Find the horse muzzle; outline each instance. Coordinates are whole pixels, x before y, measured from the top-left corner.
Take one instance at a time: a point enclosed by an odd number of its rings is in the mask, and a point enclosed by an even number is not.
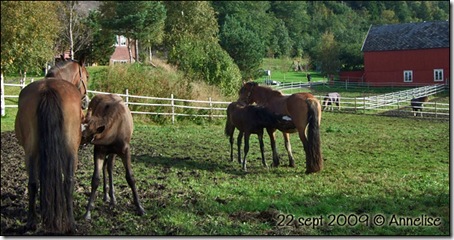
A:
[[[81,105],[83,110],[89,109],[88,108],[88,107],[90,100],[88,96],[87,95],[83,95],[85,96],[81,99]]]

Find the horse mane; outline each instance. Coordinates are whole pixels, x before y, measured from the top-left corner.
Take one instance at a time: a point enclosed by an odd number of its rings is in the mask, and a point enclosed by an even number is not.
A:
[[[249,82],[245,84],[247,84],[251,87],[249,88],[253,90],[251,91],[255,91],[253,89],[257,87],[259,87],[267,97],[278,97],[283,96],[282,92],[277,90],[275,90],[269,87],[265,86],[259,86],[258,83],[254,82]]]
[[[49,70],[45,77],[56,77],[56,73],[62,69],[65,69],[69,64],[74,63],[78,63],[77,61],[73,60],[68,60],[66,61],[62,61],[56,62],[56,64],[50,69]]]

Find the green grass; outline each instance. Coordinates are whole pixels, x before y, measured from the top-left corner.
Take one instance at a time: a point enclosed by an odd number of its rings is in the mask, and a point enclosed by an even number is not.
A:
[[[293,59],[279,59],[265,58],[261,66],[261,69],[266,70],[271,70],[271,74],[270,79],[281,82],[307,82],[307,74],[311,74],[312,77],[310,81],[314,82],[323,80],[327,79],[319,73],[312,70],[304,71],[305,72],[299,71],[295,71],[292,67]],[[264,75],[254,80],[260,83],[264,83],[266,76]],[[303,61],[303,65],[304,65],[306,61]]]
[[[321,173],[308,175],[304,174],[304,152],[296,135],[290,135],[297,168],[286,167],[287,159],[281,134],[277,134],[277,144],[281,159],[281,167],[268,169],[261,166],[257,137],[251,137],[251,147],[248,157],[248,173],[243,172],[237,161],[229,162],[229,141],[223,134],[223,121],[202,125],[189,124],[165,125],[149,125],[137,122],[132,140],[133,168],[141,201],[148,214],[142,217],[135,215],[129,188],[124,177],[124,169],[119,159],[116,163],[117,206],[111,210],[98,196],[92,222],[82,220],[90,184],[93,164],[91,159],[82,158],[76,174],[78,185],[75,195],[75,213],[77,222],[87,228],[90,235],[263,235],[271,234],[336,235],[444,235],[450,234],[449,159],[449,123],[416,119],[332,113],[327,112],[322,115],[321,136],[325,167]],[[441,226],[388,226],[392,216],[416,218],[422,216],[441,218]],[[316,227],[278,227],[283,219],[318,217],[324,218],[324,225]],[[333,216],[339,216],[361,217],[368,222],[351,226],[328,225]],[[369,223],[379,214],[386,216],[386,226],[373,226]],[[268,140],[265,136],[266,161],[271,165],[271,153]],[[265,215],[274,212],[274,218]],[[103,188],[98,188],[99,197]]]
[[[132,221],[123,223],[132,228],[124,234],[146,234],[147,229],[153,229],[155,234],[210,235],[304,234],[319,235],[444,235],[449,234],[449,146],[448,123],[373,116],[325,113],[323,117],[321,130],[325,168],[320,174],[304,175],[304,153],[296,136],[292,134],[292,142],[298,168],[283,167],[267,169],[263,168],[259,160],[258,142],[255,137],[251,138],[251,148],[248,157],[249,173],[244,173],[236,161],[232,163],[228,161],[229,152],[227,139],[223,137],[223,125],[198,126],[194,125],[160,126],[137,125],[132,146],[150,149],[148,154],[133,157],[135,176],[139,183],[138,189],[147,195],[156,183],[165,185],[164,199],[144,199],[145,208],[156,218],[152,223],[142,222],[139,217],[126,213],[124,218]],[[305,217],[323,217],[327,224],[331,214],[338,216],[342,214],[373,218],[376,214],[383,214],[389,223],[392,216],[417,218],[422,215],[441,218],[442,225],[437,227],[425,227],[367,226],[360,224],[354,227],[324,226],[314,228],[277,227],[278,221],[267,222],[258,218],[244,219],[231,217],[247,213],[262,213],[274,209],[284,216]],[[282,137],[278,136],[278,143],[282,164],[286,164]],[[266,140],[266,156],[270,164],[271,154]],[[99,224],[100,231],[92,234],[98,234],[108,227]],[[132,229],[137,225],[143,225],[144,231]],[[163,174],[166,180],[158,180]],[[160,207],[164,201],[165,208]]]
[[[87,201],[93,167],[93,159],[84,157],[80,159],[80,166],[76,173],[75,210],[76,221],[85,234],[94,235],[311,235],[450,235],[449,136],[449,123],[445,121],[430,121],[422,119],[347,114],[324,112],[322,116],[321,135],[325,169],[321,173],[305,175],[304,152],[296,134],[290,136],[297,168],[286,167],[288,162],[281,133],[277,135],[277,144],[281,160],[281,167],[265,169],[261,164],[257,137],[252,135],[248,157],[248,173],[243,172],[237,161],[229,162],[229,141],[223,134],[224,126],[222,120],[197,125],[186,121],[173,125],[148,124],[135,116],[135,129],[132,141],[132,164],[142,204],[147,212],[146,216],[135,216],[130,190],[124,178],[124,169],[120,160],[116,161],[114,182],[117,192],[117,207],[111,208],[100,200],[102,187],[98,188],[98,197],[92,214],[93,220],[88,222],[82,219]],[[415,218],[423,216],[441,218],[441,226],[389,226],[393,216]],[[324,225],[313,228],[306,226],[279,226],[292,217],[296,219],[322,217]],[[342,220],[343,215],[360,218],[365,221],[352,226],[329,225],[334,216]],[[8,108],[6,117],[2,117],[1,132],[13,130],[16,108]],[[379,213],[385,217],[385,224],[381,226],[370,224]],[[264,136],[267,163],[271,165],[271,152],[268,139]]]

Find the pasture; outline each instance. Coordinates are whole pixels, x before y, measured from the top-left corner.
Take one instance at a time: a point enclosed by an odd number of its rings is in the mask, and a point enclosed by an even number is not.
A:
[[[83,216],[88,199],[93,168],[93,146],[81,147],[75,187],[74,208],[78,235],[450,235],[449,154],[449,123],[445,121],[433,121],[417,118],[401,118],[371,115],[360,115],[323,112],[321,127],[322,151],[326,165],[321,173],[304,175],[305,168],[303,148],[297,136],[290,135],[297,168],[289,168],[282,135],[277,132],[277,146],[281,161],[281,167],[265,169],[261,164],[259,146],[256,135],[251,136],[247,173],[243,172],[239,163],[229,161],[229,147],[228,138],[224,136],[224,119],[201,125],[186,122],[173,125],[159,125],[135,121],[135,131],[132,138],[132,164],[140,200],[146,212],[145,216],[136,216],[130,189],[124,177],[124,168],[119,159],[115,164],[114,182],[116,189],[117,205],[113,208],[103,202],[100,187],[90,221],[83,220]],[[13,133],[14,113],[2,119],[1,156],[1,235],[41,234],[38,232],[26,232],[22,229],[27,219],[26,175],[22,151]],[[265,133],[265,156],[270,166],[272,158],[268,137]]]

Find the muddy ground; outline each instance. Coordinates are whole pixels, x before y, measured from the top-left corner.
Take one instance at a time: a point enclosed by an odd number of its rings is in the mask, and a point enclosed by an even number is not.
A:
[[[1,221],[1,235],[5,236],[18,235],[48,235],[39,228],[35,231],[26,231],[25,226],[27,221],[28,205],[28,192],[27,188],[28,178],[25,167],[24,160],[24,153],[15,136],[14,132],[10,131],[1,133]],[[261,212],[248,212],[242,211],[229,214],[230,219],[241,222],[269,222],[271,226],[276,226],[278,211],[273,209],[269,209]],[[139,198],[146,199],[155,202],[158,207],[165,207],[169,200],[168,192],[170,187],[159,183],[150,184],[148,191],[139,192]],[[80,178],[87,178],[92,171],[92,165],[87,166],[83,166],[79,160],[78,171],[80,173],[81,168],[88,173],[83,176],[76,174],[75,192],[83,195],[85,199],[74,202],[74,210],[85,211],[86,204],[89,196],[90,186],[87,184],[83,184]],[[133,212],[135,207],[130,204],[117,204],[114,209],[102,205],[97,207],[96,210],[101,215],[120,218],[121,213],[124,211]],[[76,223],[77,231],[74,235],[91,235],[93,231],[93,226],[87,221],[76,219]],[[262,234],[269,235],[281,235],[294,234],[298,235],[302,234],[301,229],[293,229],[291,230],[274,227]],[[93,152],[93,146],[87,146],[79,149],[79,159],[91,159]],[[130,188],[125,186],[117,189],[116,194],[117,200],[130,198]],[[166,173],[170,171],[168,166],[164,166],[160,172],[161,176],[155,177],[158,179],[166,179]],[[123,229],[112,226],[111,235],[124,235]],[[124,169],[116,167],[114,175],[120,176],[124,175]],[[135,154],[141,155],[140,148],[147,152],[147,148],[135,147]],[[165,235],[174,235],[174,230],[170,229]],[[102,185],[98,189],[98,197],[100,197],[100,191],[102,191]],[[221,204],[223,199],[213,199]],[[197,201],[196,197],[192,197],[190,201]],[[150,232],[146,234],[154,235],[159,233]],[[37,211],[39,216],[39,203],[37,203]],[[153,218],[157,216],[149,216],[149,218]]]

